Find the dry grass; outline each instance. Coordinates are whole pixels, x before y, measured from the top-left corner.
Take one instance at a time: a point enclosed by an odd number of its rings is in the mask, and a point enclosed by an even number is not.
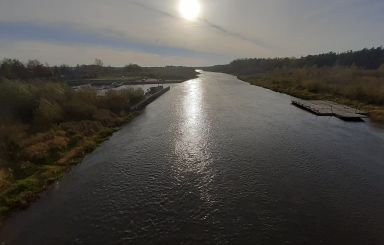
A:
[[[384,109],[382,110],[373,110],[369,112],[369,115],[372,120],[376,122],[383,123],[384,123]]]
[[[144,91],[131,89],[124,91],[107,93],[107,96],[97,96],[96,90],[86,89],[75,93],[63,84],[50,82],[0,81],[0,219],[14,209],[26,207],[32,201],[51,183],[59,178],[71,165],[76,163],[87,153],[91,151],[101,142],[111,135],[118,127],[127,122],[137,114],[130,112],[131,105],[142,99],[144,95]]]
[[[360,109],[370,111],[372,120],[382,121],[382,112],[380,112],[384,107],[384,72],[381,68],[378,70],[363,70],[355,68],[342,68],[308,68],[286,69],[277,69],[271,72],[263,73],[239,77],[252,84],[295,96],[296,97],[307,99],[324,99],[331,100],[356,107]]]
[[[8,169],[0,169],[0,190],[2,190],[6,188],[11,184],[12,180],[12,176]]]
[[[69,124],[58,126],[58,128],[65,128],[70,131],[56,130],[52,130],[46,133],[40,133],[22,142],[28,146],[22,150],[22,154],[24,161],[17,164],[11,172],[5,169],[0,169],[0,221],[12,210],[28,207],[29,203],[36,199],[40,193],[46,189],[50,184],[58,179],[68,170],[70,166],[77,163],[88,153],[97,147],[98,144],[110,136],[117,128],[96,127],[97,123],[84,122],[78,125],[74,124]],[[79,129],[84,129],[88,125],[94,125],[83,132],[73,132],[74,128]],[[71,141],[73,146],[68,146]]]

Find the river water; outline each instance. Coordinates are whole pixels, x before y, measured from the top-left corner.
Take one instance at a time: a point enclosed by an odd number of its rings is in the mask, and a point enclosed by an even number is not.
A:
[[[1,230],[0,239],[5,244],[293,244],[384,244],[384,132],[368,123],[348,123],[332,117],[318,117],[290,105],[291,97],[244,83],[229,75],[203,72],[199,78],[174,86],[172,90],[147,107],[144,113],[113,136],[87,157],[39,200],[26,210],[13,215]]]

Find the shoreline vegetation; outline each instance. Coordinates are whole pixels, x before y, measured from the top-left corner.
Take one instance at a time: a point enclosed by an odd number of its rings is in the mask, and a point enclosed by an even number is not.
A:
[[[263,74],[243,76],[238,76],[239,79],[254,85],[269,89],[278,92],[287,94],[301,99],[312,100],[327,100],[350,106],[367,112],[369,117],[373,122],[380,123],[384,123],[384,81],[377,80],[376,74],[381,73],[384,78],[384,72],[371,72],[350,68],[306,68],[302,69],[276,70],[272,72]],[[354,78],[349,78],[351,76]]]
[[[96,88],[88,86],[77,90],[72,89],[68,84],[53,74],[53,68],[35,61],[25,65],[18,61],[6,59],[0,66],[0,225],[12,211],[26,208],[45,190],[53,183],[59,179],[74,165],[80,162],[90,152],[123,126],[138,116],[141,112],[131,108],[148,98],[142,88],[135,89],[131,88],[119,90],[109,90],[103,95],[99,95]],[[156,68],[158,72],[163,72],[163,77],[179,77],[179,79],[187,80],[196,76],[195,72],[180,76],[180,70],[171,68]],[[142,76],[142,74],[127,72],[125,76]],[[97,68],[104,69],[99,63]]]
[[[258,59],[247,59],[237,60],[227,65],[215,66],[207,69],[211,71],[222,72],[236,75],[239,79],[254,85],[262,87],[303,99],[320,100],[328,100],[354,107],[360,110],[368,112],[369,117],[373,122],[384,123],[384,48],[374,48],[353,52],[349,52],[337,54],[333,53],[314,55],[298,58]]]
[[[7,109],[2,102],[2,113],[9,111],[16,112],[20,115],[8,115],[4,117],[0,125],[0,136],[2,140],[0,144],[1,163],[0,174],[0,219],[3,220],[12,210],[26,208],[43,191],[51,184],[57,180],[74,165],[80,162],[85,155],[93,150],[122,126],[136,117],[140,113],[131,111],[130,107],[144,99],[144,91],[140,89],[129,89],[118,91],[110,91],[104,96],[98,96],[95,89],[87,88],[74,92],[63,83],[41,82],[36,83],[15,81],[1,81],[0,86],[1,100],[8,100]]]

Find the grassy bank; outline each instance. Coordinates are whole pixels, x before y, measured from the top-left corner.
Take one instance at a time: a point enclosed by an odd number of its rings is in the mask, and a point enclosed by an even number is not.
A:
[[[111,91],[104,96],[97,96],[96,90],[86,89],[75,92],[62,83],[35,81],[17,81],[1,80],[0,85],[0,218],[2,220],[13,210],[27,207],[43,191],[52,183],[58,179],[73,165],[77,163],[89,152],[96,148],[96,146],[107,138],[121,126],[134,118],[138,112],[131,112],[130,107],[144,98],[144,92],[140,90]]]
[[[368,112],[371,119],[376,122],[384,123],[384,69],[374,70],[365,70],[352,67],[314,68],[307,68],[286,68],[276,69],[272,71],[248,75],[240,75],[239,78],[251,84],[259,86],[304,99],[316,99],[329,100],[348,105]]]

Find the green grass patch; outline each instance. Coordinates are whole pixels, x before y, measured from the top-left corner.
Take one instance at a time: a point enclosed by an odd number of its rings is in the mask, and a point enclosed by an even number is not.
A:
[[[25,208],[34,200],[38,197],[39,193],[43,191],[52,183],[61,177],[68,168],[69,167],[55,166],[40,166],[39,170],[34,174],[24,179],[18,180],[11,184],[7,189],[3,190],[0,194],[0,214],[2,219],[11,211],[13,210]]]

